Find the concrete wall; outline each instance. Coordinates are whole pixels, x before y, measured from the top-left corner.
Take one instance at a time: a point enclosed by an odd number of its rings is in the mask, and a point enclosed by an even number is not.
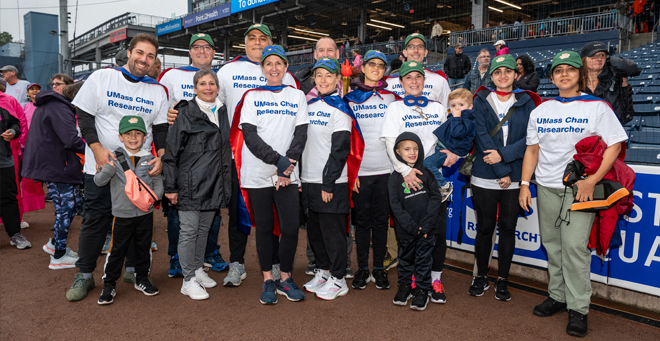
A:
[[[48,32],[55,31],[59,32],[59,21],[57,15],[48,14],[31,11],[24,15],[25,37],[25,54],[24,73],[26,78],[29,82],[41,84],[44,89],[49,82],[52,75],[58,73],[59,36],[53,35]]]

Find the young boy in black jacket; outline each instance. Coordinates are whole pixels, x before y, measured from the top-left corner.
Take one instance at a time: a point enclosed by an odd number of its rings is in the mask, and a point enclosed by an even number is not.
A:
[[[441,210],[442,198],[437,181],[432,172],[423,166],[423,157],[418,157],[425,155],[421,141],[416,134],[409,132],[404,132],[397,137],[394,149],[397,159],[423,172],[418,177],[422,182],[421,189],[407,188],[402,175],[395,171],[390,175],[388,186],[390,207],[392,212],[399,241],[399,274],[398,281],[399,289],[393,301],[394,304],[405,306],[410,298],[413,298],[411,309],[420,311],[426,308],[431,287],[431,269],[433,261],[432,252],[438,236]],[[412,274],[416,274],[416,285],[413,290],[412,286]]]

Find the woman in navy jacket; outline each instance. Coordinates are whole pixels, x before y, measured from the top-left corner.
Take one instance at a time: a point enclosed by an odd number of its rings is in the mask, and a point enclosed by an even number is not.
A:
[[[478,274],[473,280],[469,290],[469,295],[480,296],[489,288],[487,276],[489,258],[492,248],[494,230],[497,223],[499,229],[498,258],[498,278],[495,284],[495,298],[506,301],[511,299],[508,289],[507,278],[515,247],[515,230],[520,209],[517,204],[523,159],[526,147],[526,137],[528,120],[531,112],[536,106],[532,96],[540,101],[537,95],[521,90],[512,91],[515,78],[516,63],[511,55],[503,55],[495,58],[490,67],[490,75],[497,89],[480,88],[475,95],[473,111],[476,119],[476,155],[471,178],[473,200],[477,215],[477,235],[475,241],[475,251]],[[513,113],[501,128],[490,138],[490,134],[512,109]]]

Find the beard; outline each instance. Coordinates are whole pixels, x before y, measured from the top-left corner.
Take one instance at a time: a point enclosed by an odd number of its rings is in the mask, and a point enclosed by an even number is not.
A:
[[[135,64],[137,62],[134,60],[130,60],[127,64],[128,69],[131,74],[137,77],[143,77],[147,75],[149,70],[151,69],[150,67],[146,68],[144,72],[139,71]]]

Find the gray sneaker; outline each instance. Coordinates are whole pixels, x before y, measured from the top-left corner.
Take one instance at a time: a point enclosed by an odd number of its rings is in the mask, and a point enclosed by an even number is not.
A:
[[[439,188],[441,193],[442,198],[442,202],[444,202],[448,200],[453,191],[453,187],[451,183],[447,183],[447,186],[445,187],[441,187]]]
[[[272,267],[272,275],[275,282],[279,281],[281,278],[280,271],[280,264],[273,264]]]
[[[17,247],[17,249],[22,249],[31,248],[31,244],[20,232],[18,233],[17,233],[13,236],[11,238],[10,244]]]
[[[66,297],[69,302],[73,302],[78,301],[84,299],[87,295],[89,290],[94,289],[95,285],[93,277],[88,279],[84,279],[82,273],[77,273],[74,278],[75,278],[74,282],[71,288],[66,292]]]
[[[306,268],[306,269],[305,273],[308,275],[313,276],[315,275],[316,265],[315,261],[311,261]]]
[[[237,262],[232,262],[229,266],[229,270],[228,274],[223,281],[223,285],[229,287],[236,287],[241,285],[242,281],[246,279],[247,276],[244,265]]]
[[[354,278],[354,273],[352,269],[351,270],[350,266],[347,266],[346,271],[345,279],[346,278],[351,279],[349,278]]]

